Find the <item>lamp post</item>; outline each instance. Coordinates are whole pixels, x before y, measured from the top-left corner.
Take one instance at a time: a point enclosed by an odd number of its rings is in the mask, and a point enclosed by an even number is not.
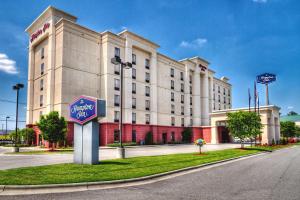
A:
[[[122,62],[121,58],[119,56],[115,56],[115,57],[111,59],[111,63],[112,63],[116,65],[120,65],[120,113],[119,130],[120,146],[118,150],[118,157],[121,158],[125,158],[125,149],[123,146],[122,140],[123,128],[123,69],[125,68],[127,69],[132,68],[132,63],[128,62]]]
[[[7,120],[11,117],[7,116],[6,117],[6,129],[5,133],[7,134]]]
[[[15,137],[15,146],[13,150],[14,152],[18,152],[19,151],[19,147],[17,147],[18,137],[18,112],[19,96],[19,90],[25,87],[24,86],[24,85],[20,83],[17,84],[13,86],[13,90],[16,90],[17,91],[16,102],[16,117],[15,132],[16,136]]]

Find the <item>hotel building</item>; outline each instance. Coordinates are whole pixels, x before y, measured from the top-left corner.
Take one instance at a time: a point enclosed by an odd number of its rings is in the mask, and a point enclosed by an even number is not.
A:
[[[193,133],[193,139],[202,137],[210,144],[211,140],[210,114],[215,110],[230,109],[232,104],[231,93],[231,86],[226,77],[219,79],[214,76],[215,72],[209,68],[209,62],[199,57],[188,58],[177,61],[158,52],[159,45],[132,32],[125,30],[117,34],[107,31],[99,33],[76,23],[77,18],[65,12],[49,6],[26,30],[29,35],[28,94],[27,117],[27,126],[34,127],[38,135],[39,131],[35,125],[41,115],[54,111],[57,111],[68,120],[68,106],[77,96],[84,95],[95,97],[106,100],[106,117],[99,119],[100,127],[100,145],[104,145],[118,141],[118,124],[120,117],[120,66],[111,63],[111,58],[118,56],[125,62],[129,62],[133,64],[131,69],[124,69],[123,116],[124,127],[123,142],[139,142],[144,140],[147,132],[152,131],[154,143],[165,143],[181,141],[181,133],[185,127],[192,127]],[[73,138],[73,123],[68,121],[68,143],[72,144]],[[37,136],[37,143],[41,142],[41,138]]]

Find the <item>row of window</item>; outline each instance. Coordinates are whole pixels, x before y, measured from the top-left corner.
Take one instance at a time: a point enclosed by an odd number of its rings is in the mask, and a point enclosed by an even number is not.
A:
[[[114,89],[118,91],[120,90],[120,80],[118,79],[114,79]],[[148,96],[149,98],[150,94],[150,86],[145,86],[145,96]],[[132,93],[135,94],[136,94],[136,83],[132,83]]]
[[[224,95],[223,99],[223,103],[226,104],[227,103],[226,98]],[[219,104],[221,101],[221,97],[222,96],[218,95],[218,100]],[[231,100],[229,97],[228,99],[228,103],[230,106],[231,102]],[[216,99],[215,98],[215,94],[213,94],[213,98],[214,102]]]
[[[232,107],[230,105],[226,106],[227,105],[223,105],[223,109],[226,110],[224,109],[229,109]],[[221,105],[219,102],[218,106],[218,110],[221,110]],[[213,110],[216,110],[216,106],[214,103]]]
[[[174,68],[170,68],[170,75],[173,79],[175,76],[175,72]],[[183,81],[184,79],[184,73],[182,72],[180,72],[180,80]]]
[[[150,69],[150,61],[147,57],[145,60],[145,67],[146,69]],[[132,64],[134,65],[138,64],[137,63],[136,55],[134,54],[132,54]],[[120,48],[116,47],[115,48],[115,56],[120,57]]]
[[[228,96],[232,95],[230,93],[230,89],[227,90],[225,89],[227,88],[223,88],[223,95],[226,95],[226,91],[227,91]],[[219,85],[218,88],[218,93],[221,93],[221,90]],[[213,91],[215,91],[215,84],[213,84]]]

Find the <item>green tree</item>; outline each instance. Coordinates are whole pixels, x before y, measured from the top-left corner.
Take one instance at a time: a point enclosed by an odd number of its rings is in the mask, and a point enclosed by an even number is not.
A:
[[[15,130],[9,133],[9,135],[10,139],[16,143],[16,144],[20,144],[20,138],[21,140],[20,134],[20,130],[18,127],[18,137],[17,137],[16,136],[16,131]],[[15,139],[18,138],[18,141],[14,141],[17,140]]]
[[[47,115],[43,115],[40,117],[40,121],[37,124],[42,133],[42,137],[50,143],[52,147],[52,151],[53,149],[53,144],[63,140],[65,139],[65,135],[67,131],[67,124],[64,117],[60,117],[58,112],[54,111],[52,111]]]
[[[280,131],[283,137],[285,137],[287,139],[290,137],[295,137],[297,131],[296,127],[295,122],[290,121],[286,121],[284,122],[280,122]]]
[[[188,128],[184,128],[184,130],[182,132],[182,142],[186,143],[190,143],[192,138],[192,130],[189,126]]]
[[[290,111],[287,115],[290,116],[297,115],[299,114],[293,111]]]
[[[35,137],[35,133],[33,129],[31,128],[25,128],[20,130],[20,135],[23,139],[27,145],[32,145],[33,142]]]
[[[147,133],[145,137],[145,143],[146,145],[150,145],[153,144],[153,135],[151,131],[147,132]]]
[[[255,137],[262,132],[261,131],[262,126],[260,116],[256,114],[258,113],[253,112],[239,111],[238,112],[228,113],[227,116],[228,117],[227,126],[232,136],[239,138],[241,142],[241,148],[244,148],[244,140],[247,138],[251,138]]]

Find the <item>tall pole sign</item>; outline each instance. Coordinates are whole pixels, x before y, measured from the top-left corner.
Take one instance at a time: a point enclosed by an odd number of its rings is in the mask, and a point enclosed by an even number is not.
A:
[[[272,82],[276,81],[276,76],[275,74],[267,73],[263,73],[265,74],[258,75],[256,78],[257,83],[265,84],[266,88],[266,105],[269,105],[269,97],[268,84],[272,83]]]
[[[98,164],[99,160],[99,128],[98,117],[105,117],[105,101],[92,97],[85,96],[81,96],[74,101],[74,102],[70,104],[70,121],[75,122],[74,127],[74,163],[81,164]]]

